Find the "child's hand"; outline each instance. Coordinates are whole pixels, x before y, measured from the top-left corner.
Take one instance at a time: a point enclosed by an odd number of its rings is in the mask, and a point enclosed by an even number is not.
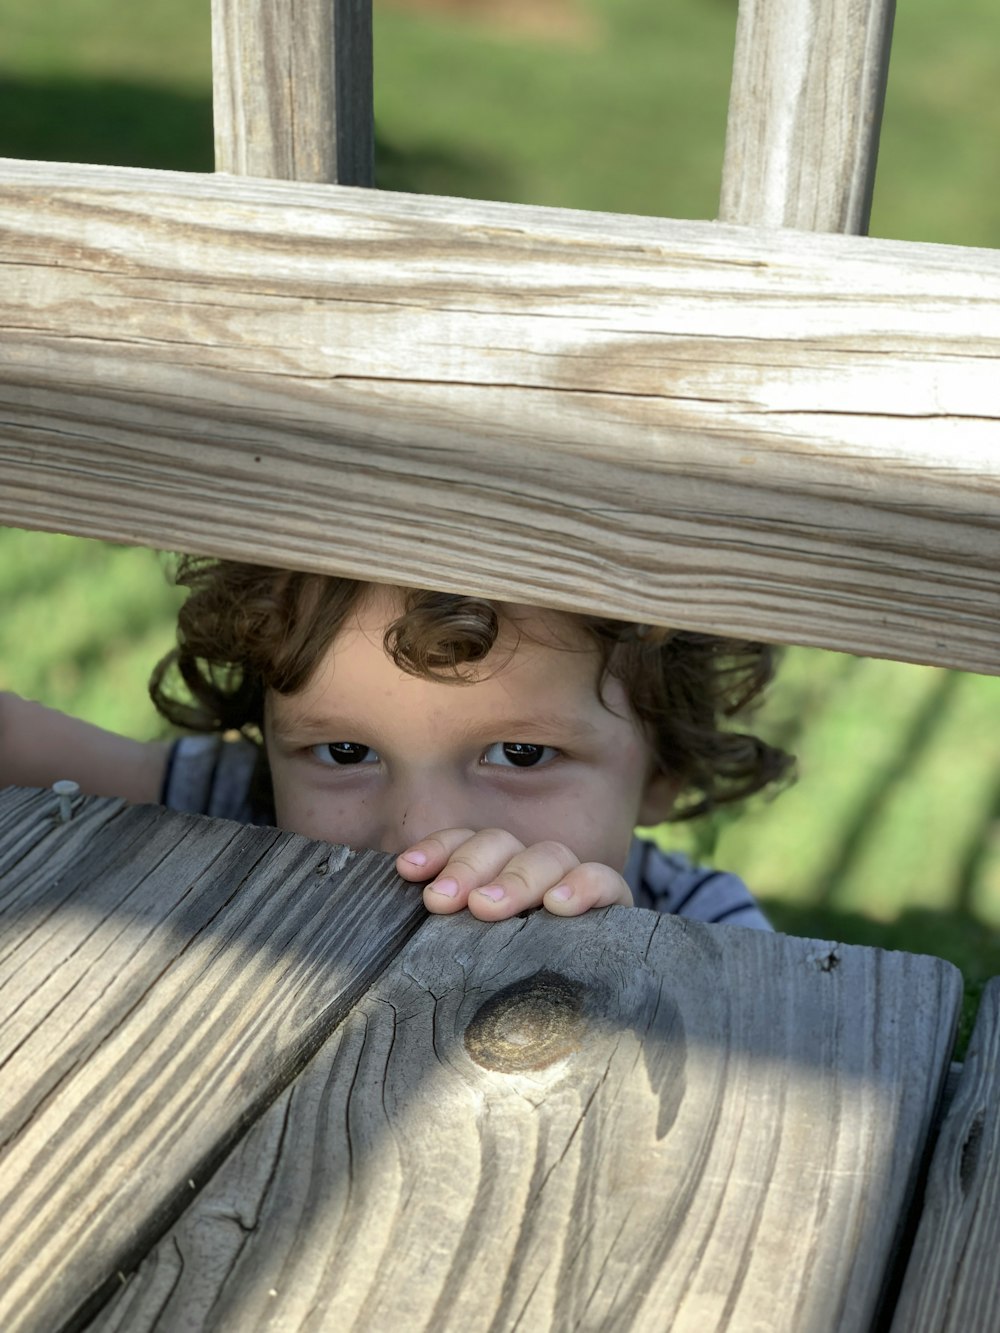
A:
[[[621,875],[606,865],[580,862],[564,844],[553,841],[526,846],[504,830],[449,829],[430,835],[397,856],[397,870],[403,878],[413,881],[433,880],[423,890],[424,904],[431,913],[450,914],[467,907],[474,916],[485,921],[497,921],[540,906],[559,916],[576,916],[593,908],[614,905],[632,905],[632,894]]]

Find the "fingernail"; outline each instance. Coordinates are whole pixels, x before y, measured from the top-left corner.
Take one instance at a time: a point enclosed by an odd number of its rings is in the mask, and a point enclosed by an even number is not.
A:
[[[456,880],[450,878],[446,878],[434,882],[428,886],[433,891],[447,897],[452,897],[456,896],[459,886]]]
[[[419,867],[425,866],[428,859],[427,854],[419,850],[413,850],[401,854],[400,858],[401,860]]]
[[[559,901],[564,901],[568,899],[572,896],[572,888],[566,884],[562,884],[549,891],[546,896]]]
[[[482,887],[475,891],[495,902],[499,901],[505,897],[505,892],[504,887],[497,885]]]

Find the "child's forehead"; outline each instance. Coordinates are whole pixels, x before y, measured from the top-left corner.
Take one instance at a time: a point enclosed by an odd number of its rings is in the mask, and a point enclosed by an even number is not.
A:
[[[303,687],[292,695],[269,697],[269,714],[282,730],[351,726],[367,735],[376,716],[383,733],[402,717],[437,718],[444,731],[464,729],[471,735],[499,726],[503,734],[547,729],[579,738],[626,722],[631,730],[636,722],[621,682],[608,674],[604,656],[593,637],[575,617],[563,612],[510,603],[491,603],[498,615],[499,631],[495,644],[482,659],[465,664],[455,676],[406,669],[387,647],[386,632],[408,609],[406,593],[396,588],[373,587],[363,592]]]

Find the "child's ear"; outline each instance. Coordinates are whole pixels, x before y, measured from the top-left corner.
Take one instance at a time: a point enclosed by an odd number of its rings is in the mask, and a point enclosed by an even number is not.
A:
[[[681,788],[681,783],[675,776],[666,774],[656,768],[648,779],[643,793],[639,812],[638,825],[646,827],[661,823],[669,817]]]

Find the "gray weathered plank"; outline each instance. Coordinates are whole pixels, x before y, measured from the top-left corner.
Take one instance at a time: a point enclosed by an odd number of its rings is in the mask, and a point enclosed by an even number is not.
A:
[[[374,184],[374,153],[371,0],[262,0],[250,5],[241,0],[212,0],[213,84],[216,166],[219,171],[243,175],[366,186]]]
[[[0,299],[0,521],[619,615],[627,618],[993,671],[1000,667],[1000,260],[996,252],[354,191],[338,187],[50,164],[7,163],[0,174],[4,278]]]
[[[875,1312],[945,1074],[961,995],[959,972],[941,960],[689,923],[636,910],[614,909],[565,922],[539,914],[490,927],[469,919],[429,920],[285,1096],[258,1124],[94,1326],[92,1332],[200,1329],[508,1330],[513,1329],[692,1330],[767,1328],[769,1333],[867,1329]]]
[[[13,791],[0,795],[0,1079],[0,1239],[4,1276],[0,1291],[0,1326],[7,1332],[58,1328],[146,1250],[245,1126],[275,1098],[425,915],[418,891],[404,891],[386,856],[356,855],[293,835],[99,799],[86,800],[69,824],[56,823],[51,793]]]
[[[863,234],[868,227],[892,31],[894,0],[740,0],[719,213],[723,221],[751,225]]]
[[[997,1257],[1000,1252],[1000,977],[986,985],[962,1073],[935,1146],[916,1238],[892,1323],[893,1333],[983,1333],[1000,1328],[1000,1282],[997,1275]]]

